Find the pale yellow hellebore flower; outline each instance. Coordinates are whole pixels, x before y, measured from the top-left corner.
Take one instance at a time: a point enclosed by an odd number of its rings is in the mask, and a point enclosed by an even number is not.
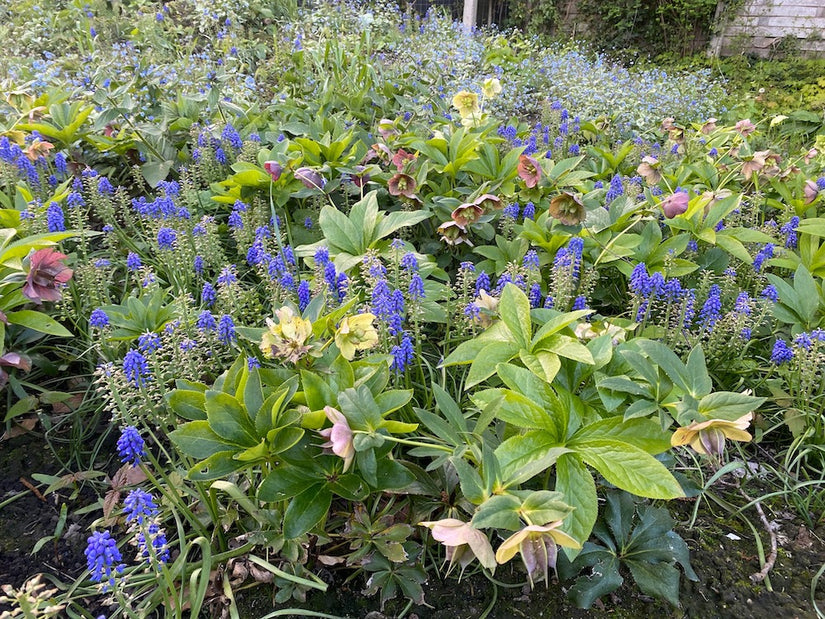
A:
[[[462,118],[468,118],[480,114],[479,98],[477,94],[469,91],[460,91],[452,98],[452,104],[459,112]]]
[[[372,348],[378,343],[379,335],[373,323],[375,316],[369,312],[345,317],[341,322],[335,335],[335,343],[344,358],[351,361],[354,357],[356,350],[366,350]]]
[[[521,553],[524,564],[527,569],[531,587],[534,583],[534,575],[542,575],[547,585],[549,567],[555,569],[557,554],[556,544],[570,548],[578,549],[582,546],[573,538],[558,529],[562,523],[561,519],[542,526],[536,525],[529,525],[507,538],[498,549],[495,556],[496,561],[500,564],[504,564],[513,558],[517,553]]]
[[[266,320],[268,329],[263,335],[260,345],[261,350],[267,358],[277,358],[296,363],[309,351],[310,347],[304,344],[312,335],[312,323],[296,315],[290,307],[285,306],[275,312],[279,320],[277,325],[270,319]]]
[[[499,80],[496,78],[489,78],[483,82],[482,89],[482,93],[484,97],[488,99],[492,99],[502,92],[502,87]]]
[[[469,524],[457,519],[449,518],[436,521],[420,522],[419,525],[431,528],[433,538],[446,546],[446,557],[450,565],[450,570],[458,562],[461,566],[462,572],[474,558],[478,558],[483,567],[493,570],[496,566],[496,559],[488,538],[480,531]]]
[[[718,419],[713,419],[702,422],[694,422],[688,426],[679,428],[674,433],[671,438],[671,445],[675,447],[689,444],[698,453],[717,457],[722,454],[725,439],[747,442],[752,439],[751,434],[746,431],[754,414],[750,412],[733,421]]]

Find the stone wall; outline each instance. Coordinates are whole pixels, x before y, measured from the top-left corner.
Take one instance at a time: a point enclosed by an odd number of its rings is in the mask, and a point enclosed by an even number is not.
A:
[[[749,53],[764,57],[769,57],[778,53],[800,53],[807,56],[825,57],[825,0],[745,0],[738,8],[726,9],[722,2],[717,14],[721,25],[718,33],[711,41],[710,52],[717,55]]]

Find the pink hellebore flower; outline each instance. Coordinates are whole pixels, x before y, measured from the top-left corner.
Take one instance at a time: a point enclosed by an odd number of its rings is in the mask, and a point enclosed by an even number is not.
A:
[[[528,574],[528,578],[533,587],[536,576],[543,578],[547,586],[549,568],[555,569],[557,557],[557,544],[571,548],[578,549],[582,546],[573,538],[558,529],[562,523],[561,519],[543,526],[529,525],[512,535],[502,543],[495,555],[497,562],[501,564],[508,562],[515,554],[520,553]]]
[[[541,178],[541,166],[535,158],[525,155],[520,155],[517,169],[519,177],[523,179],[527,188],[535,188]]]
[[[735,125],[735,130],[739,132],[743,137],[746,137],[755,131],[756,127],[751,121],[750,119],[745,119],[738,121]]]
[[[329,406],[325,406],[324,411],[328,419],[333,423],[332,427],[318,431],[324,438],[328,439],[326,443],[322,444],[322,448],[331,448],[333,453],[344,459],[344,473],[348,470],[351,465],[355,455],[355,450],[353,440],[353,433],[346,418],[343,413]]]
[[[8,375],[6,371],[2,369],[4,367],[14,367],[29,372],[31,369],[31,360],[28,356],[13,352],[8,352],[1,356],[0,357],[0,389],[3,389],[6,385],[8,381]]]
[[[389,179],[388,184],[388,190],[391,195],[398,196],[404,196],[411,199],[416,197],[414,193],[416,188],[416,180],[408,174],[398,173]]]
[[[455,221],[450,220],[440,225],[437,230],[442,240],[448,244],[453,246],[465,243],[471,246],[473,244],[469,241],[466,229]]]
[[[400,148],[392,157],[392,163],[396,168],[398,172],[402,172],[408,162],[414,162],[416,158],[415,154],[407,152]]]
[[[499,210],[504,207],[500,198],[492,194],[483,194],[474,200],[473,204],[481,206],[486,212],[490,210]]]
[[[61,293],[57,286],[66,284],[72,276],[73,271],[60,261],[68,257],[52,248],[45,248],[34,252],[29,258],[29,271],[26,277],[26,282],[22,290],[22,294],[39,305],[44,301],[58,301],[61,297]]]
[[[643,177],[648,185],[656,185],[661,180],[662,176],[661,172],[658,168],[659,163],[656,158],[649,156],[645,156],[637,169],[638,174]]]
[[[271,177],[273,182],[278,181],[281,175],[282,171],[282,166],[276,161],[270,161],[265,162],[263,166],[265,170]]]
[[[496,568],[496,559],[488,538],[480,531],[469,524],[453,518],[448,518],[437,521],[419,522],[420,525],[431,529],[433,538],[446,546],[446,557],[450,564],[450,569],[458,562],[461,566],[462,572],[473,559],[477,558],[484,568],[492,569]]]
[[[484,209],[482,206],[475,204],[463,204],[452,211],[451,216],[453,220],[462,227],[465,227],[478,221],[484,214]]]
[[[670,219],[686,212],[689,201],[689,195],[685,192],[677,191],[664,199],[661,204],[665,217]]]
[[[717,129],[717,124],[716,126],[717,118],[710,118],[701,126],[701,132],[706,135],[710,134]]]

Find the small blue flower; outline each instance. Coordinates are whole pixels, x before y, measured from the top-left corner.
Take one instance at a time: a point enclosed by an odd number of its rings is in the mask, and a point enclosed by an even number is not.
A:
[[[98,309],[93,310],[90,316],[89,323],[91,327],[103,329],[105,327],[109,324],[109,318],[107,314],[102,309],[98,308]]]
[[[391,351],[393,358],[390,369],[398,373],[402,373],[409,365],[413,363],[415,354],[413,344],[408,334],[404,333],[402,339],[401,344],[393,347]]]
[[[530,249],[525,255],[523,259],[523,265],[526,269],[539,271],[540,260],[537,251]]]
[[[527,202],[523,208],[522,212],[522,216],[526,221],[527,219],[534,220],[535,218],[535,206],[533,202]]]
[[[231,345],[231,343],[237,340],[236,330],[234,322],[230,315],[225,314],[219,319],[217,328],[218,338],[221,343],[227,346]]]
[[[136,467],[146,455],[145,447],[145,443],[137,429],[133,426],[126,426],[122,431],[117,443],[118,456],[123,464],[130,463]]]
[[[126,523],[135,522],[141,526],[147,520],[153,519],[158,515],[159,511],[152,495],[144,490],[138,488],[129,492],[124,502],[124,514],[126,514]]]
[[[261,364],[257,357],[248,357],[247,360],[247,368],[250,370],[261,367]]]
[[[217,323],[213,315],[207,310],[205,310],[199,314],[196,322],[196,326],[199,330],[203,332],[214,331],[217,327]]]
[[[305,280],[301,280],[298,285],[297,292],[299,305],[299,309],[302,313],[309,304],[311,300],[311,291],[309,282]]]
[[[217,295],[215,288],[209,282],[205,282],[202,288],[201,295],[201,300],[203,304],[207,307],[211,307],[214,305]]]
[[[542,296],[541,292],[541,288],[538,283],[534,283],[531,287],[528,296],[530,303],[531,308],[537,308],[541,307]]]
[[[46,212],[47,227],[49,232],[58,232],[65,231],[65,217],[62,208],[58,203],[53,201],[49,205]]]
[[[761,291],[760,296],[771,301],[775,303],[778,301],[778,292],[774,285],[768,285]]]
[[[177,237],[177,233],[174,229],[167,227],[163,227],[158,231],[157,238],[158,245],[160,249],[173,250]]]
[[[204,270],[204,260],[202,256],[196,255],[193,261],[193,269],[196,275],[202,275]]]
[[[144,356],[138,350],[130,349],[126,354],[123,361],[123,368],[127,378],[130,380],[135,387],[140,387],[151,379],[148,363]]]
[[[771,361],[777,365],[781,365],[792,360],[794,356],[793,350],[791,350],[783,339],[777,339],[773,348],[771,356]]]
[[[87,569],[91,572],[90,581],[97,582],[106,581],[101,588],[104,592],[115,586],[115,575],[122,573],[125,567],[121,562],[123,557],[117,547],[117,542],[113,539],[108,531],[99,532],[95,531],[87,540],[87,547],[84,553],[87,559]]]
[[[698,321],[702,328],[708,332],[712,331],[721,314],[721,290],[719,286],[715,284],[710,288],[708,297],[699,313]]]
[[[624,194],[624,190],[622,176],[616,173],[611,180],[609,187],[605,196],[605,203],[610,204],[614,200]]]
[[[157,333],[151,332],[147,332],[140,335],[138,339],[138,350],[144,353],[156,351],[161,348],[161,342],[160,337]]]
[[[416,300],[420,300],[425,298],[425,293],[424,284],[422,279],[418,273],[415,273],[412,277],[410,281],[409,288],[408,292],[411,299]]]
[[[754,258],[753,265],[754,270],[756,273],[760,273],[765,262],[774,256],[774,244],[768,243],[760,250]]]
[[[475,295],[479,296],[482,290],[489,293],[491,289],[491,282],[490,277],[485,271],[481,271],[478,276],[475,283]]]

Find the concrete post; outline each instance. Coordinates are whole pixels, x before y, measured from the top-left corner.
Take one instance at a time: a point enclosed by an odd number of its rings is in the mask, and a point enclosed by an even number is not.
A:
[[[475,26],[478,6],[478,0],[464,0],[463,19],[463,24],[468,31],[472,30]]]

